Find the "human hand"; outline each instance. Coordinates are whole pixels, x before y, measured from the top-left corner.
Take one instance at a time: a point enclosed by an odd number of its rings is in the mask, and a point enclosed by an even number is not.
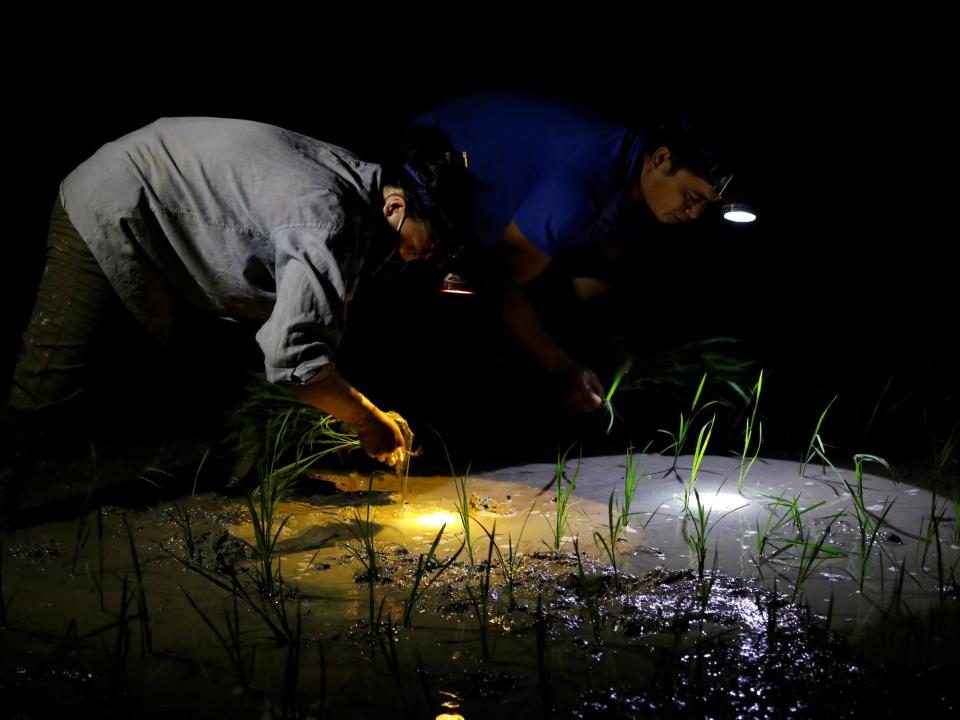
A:
[[[407,445],[399,425],[393,418],[375,408],[367,419],[355,428],[362,447],[368,456],[393,467],[401,464],[406,460],[407,452]]]
[[[595,373],[591,369],[576,365],[569,368],[558,376],[567,407],[576,412],[587,413],[594,411],[603,405],[604,387]]]

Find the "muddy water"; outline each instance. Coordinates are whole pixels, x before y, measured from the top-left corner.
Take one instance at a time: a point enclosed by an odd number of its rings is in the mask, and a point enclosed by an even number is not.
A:
[[[900,682],[915,688],[919,680],[899,667],[927,667],[919,700],[943,711],[956,697],[936,693],[937,683],[952,672],[950,642],[956,639],[955,593],[944,579],[958,565],[952,513],[941,519],[939,556],[923,525],[933,505],[924,491],[865,476],[865,505],[878,515],[893,500],[859,591],[859,531],[851,517],[827,518],[853,506],[840,479],[811,466],[802,478],[795,464],[772,461],[757,464],[739,494],[735,460],[707,458],[696,484],[703,504],[711,508],[707,566],[717,570],[701,581],[692,568],[681,494],[690,458],[681,458],[675,474],[663,457],[643,456],[630,526],[616,544],[617,574],[592,535],[607,532],[609,492],[622,496],[623,458],[584,458],[558,553],[553,549],[557,509],[553,490],[541,492],[554,476],[552,464],[508,468],[468,480],[473,564],[464,543],[455,485],[450,478],[411,478],[404,491],[394,476],[359,476],[328,476],[303,482],[297,495],[281,505],[277,521],[286,517],[272,559],[285,581],[272,600],[262,600],[253,581],[255,537],[244,502],[203,494],[191,501],[193,554],[172,503],[141,512],[109,507],[87,515],[84,523],[50,523],[3,536],[3,588],[8,628],[2,631],[0,687],[20,711],[40,715],[54,707],[120,714],[365,717],[384,711],[430,718],[453,710],[474,718],[545,711],[571,717],[688,716],[809,717],[828,711],[843,718],[883,704]],[[847,554],[815,563],[809,578],[794,592],[803,549],[789,543],[799,531],[787,523],[758,555],[755,533],[765,526],[775,496],[800,496],[799,507],[824,503],[803,516],[805,534]],[[443,523],[447,523],[407,626],[401,622],[416,579],[419,556],[427,552]],[[379,579],[365,583],[364,550],[357,537],[370,506]],[[127,527],[136,547],[145,599],[141,598]],[[233,601],[233,577],[249,598]],[[431,584],[443,562],[461,552]],[[792,595],[807,601],[809,609],[788,601]]]

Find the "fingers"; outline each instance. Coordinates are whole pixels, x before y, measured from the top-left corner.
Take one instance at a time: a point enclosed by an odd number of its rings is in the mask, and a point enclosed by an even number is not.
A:
[[[596,375],[590,369],[580,368],[573,378],[572,386],[567,394],[567,406],[576,412],[583,413],[589,413],[602,406],[604,389]]]
[[[397,448],[392,452],[376,459],[380,460],[380,461],[391,467],[396,467],[403,464],[407,452],[402,448]]]

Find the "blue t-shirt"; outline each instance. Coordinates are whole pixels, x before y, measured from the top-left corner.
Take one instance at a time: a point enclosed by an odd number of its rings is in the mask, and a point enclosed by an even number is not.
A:
[[[494,248],[512,219],[529,241],[551,257],[602,238],[613,228],[643,157],[642,137],[624,127],[583,110],[544,100],[510,96],[468,96],[434,109],[415,119],[410,126],[438,129],[445,135],[454,151],[467,151],[469,170],[477,184],[475,229],[483,246]]]

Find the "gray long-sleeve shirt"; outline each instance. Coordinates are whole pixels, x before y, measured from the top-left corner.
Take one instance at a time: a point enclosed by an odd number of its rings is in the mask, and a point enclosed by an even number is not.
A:
[[[381,178],[381,166],[363,162],[347,150],[279,128],[249,121],[209,118],[166,118],[105,145],[63,180],[60,197],[69,216],[126,306],[157,338],[167,338],[176,295],[219,316],[264,321],[257,334],[270,382],[307,382],[332,367],[332,356],[341,332],[346,303],[352,294],[376,219]]]

